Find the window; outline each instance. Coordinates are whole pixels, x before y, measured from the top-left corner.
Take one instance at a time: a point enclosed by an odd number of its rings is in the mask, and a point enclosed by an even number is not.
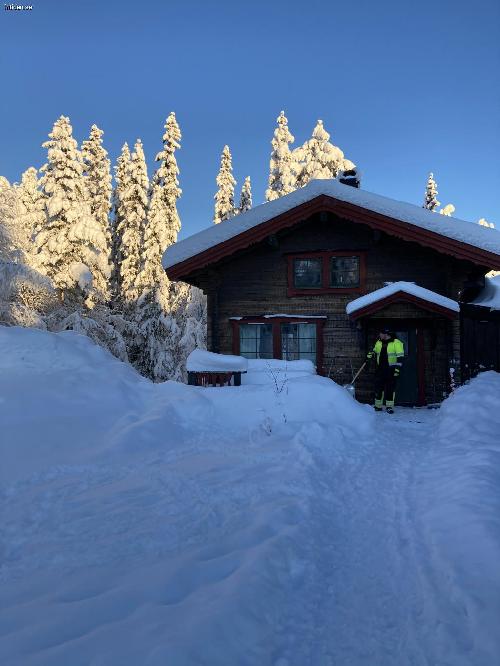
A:
[[[243,323],[239,325],[240,348],[239,354],[244,357],[252,359],[267,358],[273,358],[273,345],[272,324],[250,323]]]
[[[361,250],[351,251],[330,251],[321,251],[304,254],[288,254],[288,297],[304,295],[310,296],[322,294],[345,293],[364,293],[366,269],[366,251]]]
[[[359,263],[359,256],[332,256],[330,259],[330,288],[336,288],[355,287],[359,286],[360,278]]]
[[[284,360],[290,360],[307,359],[316,364],[316,337],[317,329],[316,324],[308,323],[286,323],[281,325],[281,355]]]
[[[247,316],[231,318],[232,332],[232,354],[244,356],[249,359],[281,359],[291,361],[301,359],[310,360],[316,367],[319,374],[323,373],[323,330],[327,317],[323,315],[313,315],[309,318],[299,315],[264,315],[259,317],[253,316]]]
[[[322,262],[320,258],[316,259],[294,259],[294,287],[301,289],[321,288],[322,280]]]

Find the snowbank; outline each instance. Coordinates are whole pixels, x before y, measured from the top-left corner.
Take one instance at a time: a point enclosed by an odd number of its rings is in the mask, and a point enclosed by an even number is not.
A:
[[[475,646],[491,656],[498,647],[498,621],[500,611],[500,374],[490,371],[481,374],[467,385],[456,390],[443,404],[440,411],[437,446],[433,447],[427,463],[419,472],[422,488],[420,510],[421,523],[426,529],[428,542],[433,545],[432,557],[436,563],[436,568],[446,580],[449,596],[472,625],[471,633]],[[469,647],[464,650],[464,664],[473,663],[466,658]],[[494,663],[486,658],[481,663]]]
[[[99,662],[103,666],[123,664],[192,666],[198,664],[273,666],[298,650],[293,643],[315,573],[309,564],[316,469],[321,469],[312,453],[320,446],[331,458],[329,473],[341,463],[344,449],[353,447],[363,431],[369,439],[374,415],[331,381],[312,375],[310,366],[301,364],[305,375],[286,382],[281,392],[273,384],[204,389],[175,383],[153,384],[74,331],[56,334],[28,329],[0,327],[0,439],[2,527],[0,663],[12,666],[64,666]]]
[[[201,372],[226,372],[247,371],[247,359],[240,356],[218,354],[199,349],[194,349],[187,358],[186,367],[188,371]]]

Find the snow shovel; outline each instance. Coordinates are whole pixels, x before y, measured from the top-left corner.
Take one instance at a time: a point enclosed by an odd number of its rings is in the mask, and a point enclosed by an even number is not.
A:
[[[355,388],[354,384],[356,380],[366,365],[366,361],[365,361],[352,380],[351,383],[344,385],[344,388],[351,394],[354,399],[355,397]]]

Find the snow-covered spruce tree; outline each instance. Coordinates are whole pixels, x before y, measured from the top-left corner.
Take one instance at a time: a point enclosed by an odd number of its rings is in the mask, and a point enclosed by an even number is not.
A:
[[[116,220],[116,253],[119,265],[118,284],[118,299],[125,304],[132,304],[139,297],[138,279],[141,266],[142,243],[148,206],[148,190],[149,186],[147,170],[142,143],[138,138],[127,171],[125,162],[118,168],[125,167],[126,183],[119,186],[124,185],[118,209],[118,216]],[[126,161],[126,149],[121,155]]]
[[[434,179],[432,171],[429,175],[426,188],[424,200],[423,207],[431,211],[435,211],[440,204],[437,198],[438,193],[436,181]]]
[[[78,298],[95,297],[98,290],[93,284],[93,276],[99,272],[99,258],[106,246],[106,237],[91,214],[83,172],[83,162],[75,140],[72,135],[72,128],[68,117],[61,116],[55,123],[48,141],[42,145],[48,149],[48,161],[42,168],[43,175],[41,182],[43,194],[47,197],[45,205],[46,219],[35,240],[36,266],[42,273],[50,277],[63,296],[70,290]]]
[[[111,195],[112,191],[111,182],[110,162],[107,151],[102,147],[102,138],[103,132],[94,124],[91,128],[89,139],[82,142],[82,155],[84,166],[84,173],[89,199],[91,213],[106,240],[106,244],[99,256],[99,261],[94,272],[94,283],[102,299],[106,302],[110,300],[111,256],[111,231],[109,218],[111,206]]]
[[[495,228],[495,227],[494,223],[492,223],[488,222],[485,218],[482,218],[478,220],[478,224],[485,227],[491,228]]]
[[[177,209],[177,200],[181,195],[178,178],[179,172],[174,152],[180,148],[181,133],[174,112],[166,120],[163,138],[163,149],[157,154],[156,159],[160,164],[153,176],[150,193],[150,200],[144,233],[143,258],[137,284],[140,295],[135,314],[137,330],[132,346],[132,360],[139,371],[153,380],[178,379],[176,368],[176,351],[181,335],[181,331],[173,311],[173,302],[175,295],[175,286],[170,283],[162,266],[162,255],[166,248],[176,241],[180,226],[180,221]]]
[[[455,211],[456,210],[454,205],[452,204],[448,204],[441,208],[442,209],[438,212],[442,215],[447,216],[452,216]]]
[[[156,161],[161,162],[152,179],[149,206],[144,230],[143,257],[140,274],[138,278],[138,286],[140,291],[160,288],[165,283],[166,277],[165,272],[162,267],[162,257],[164,250],[177,240],[177,236],[180,229],[180,220],[177,210],[177,201],[182,193],[178,179],[179,171],[175,156],[175,151],[180,148],[181,133],[174,113],[171,113],[165,123],[165,132],[163,136],[163,149],[157,154]]]
[[[177,240],[177,235],[180,230],[180,221],[177,209],[177,200],[182,193],[178,180],[179,172],[174,152],[180,148],[181,133],[173,112],[167,118],[163,140],[163,149],[155,158],[161,163],[152,180],[150,204],[144,238],[144,259],[139,281],[141,293],[136,310],[136,322],[137,330],[132,347],[132,359],[136,367],[141,373],[155,381],[184,379],[186,358],[195,346],[205,346],[206,314],[203,320],[204,295],[184,282],[170,282],[162,267],[161,261],[164,250]]]
[[[38,177],[38,172],[36,168],[30,167],[22,174],[21,183],[16,187],[18,203],[16,226],[20,235],[20,248],[24,252],[25,263],[29,264],[33,263],[30,259],[33,252],[33,242],[37,234],[43,227],[46,221],[45,198],[40,188],[40,183]]]
[[[20,254],[16,242],[15,224],[18,205],[18,199],[16,190],[5,177],[0,176],[0,261],[14,261],[20,259]]]
[[[251,183],[250,176],[247,176],[242,187],[240,197],[239,212],[244,212],[252,208],[252,200]]]
[[[120,155],[117,160],[117,164],[114,168],[115,172],[115,187],[113,191],[112,201],[113,217],[112,223],[111,262],[112,269],[111,276],[111,289],[112,297],[115,302],[119,301],[121,265],[122,258],[120,253],[121,245],[121,238],[126,227],[125,208],[125,193],[129,187],[130,177],[130,172],[131,154],[127,143],[124,143]]]
[[[295,159],[289,146],[294,142],[294,138],[288,128],[288,122],[283,110],[277,118],[277,128],[275,129],[274,136],[271,142],[272,147],[270,163],[270,170],[268,182],[268,187],[266,191],[266,201],[271,201],[291,192],[296,189]]]
[[[306,185],[310,180],[317,179],[329,179],[336,178],[339,171],[352,169],[356,167],[351,161],[346,159],[341,149],[334,145],[329,141],[330,135],[324,128],[322,120],[318,120],[310,139],[292,153],[295,160],[297,175],[297,188]]]
[[[219,172],[216,179],[218,190],[214,197],[215,201],[215,206],[214,223],[217,224],[228,219],[235,214],[234,197],[234,190],[236,182],[232,174],[232,159],[229,147],[225,145],[222,152]]]

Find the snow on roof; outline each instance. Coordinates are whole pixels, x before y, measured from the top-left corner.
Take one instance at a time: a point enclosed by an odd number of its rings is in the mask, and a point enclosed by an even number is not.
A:
[[[273,201],[262,204],[219,224],[214,225],[170,246],[163,255],[163,267],[169,268],[234,237],[279,215],[321,195],[326,195],[419,227],[496,254],[500,255],[500,231],[474,223],[438,214],[413,204],[398,201],[343,184],[334,179],[312,180],[306,186]]]
[[[491,308],[489,310],[500,310],[500,275],[490,278],[486,278],[485,282],[485,286],[482,290],[479,295],[471,304],[478,305]]]
[[[358,298],[348,303],[346,307],[346,311],[348,315],[369,305],[401,291],[441,306],[454,311],[459,312],[459,304],[455,301],[430,290],[419,286],[411,282],[398,281]]]

